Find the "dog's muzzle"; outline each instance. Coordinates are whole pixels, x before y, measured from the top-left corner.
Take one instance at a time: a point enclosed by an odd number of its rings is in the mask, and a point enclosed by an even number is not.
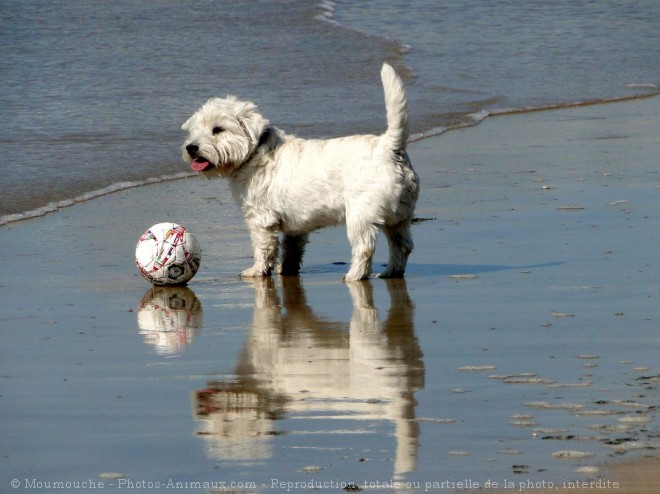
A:
[[[193,144],[189,144],[185,147],[186,151],[193,160],[191,164],[191,168],[195,171],[201,172],[213,166],[209,161],[202,157],[198,155],[199,146]]]

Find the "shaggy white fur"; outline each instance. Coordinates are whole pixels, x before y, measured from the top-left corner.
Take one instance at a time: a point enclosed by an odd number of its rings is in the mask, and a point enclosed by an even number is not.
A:
[[[284,275],[298,274],[309,233],[316,229],[345,222],[352,251],[352,264],[344,279],[348,281],[364,280],[370,276],[377,232],[382,229],[387,238],[390,252],[388,265],[380,277],[402,277],[413,246],[410,230],[410,223],[419,192],[419,180],[410,163],[406,150],[408,135],[407,103],[402,81],[390,65],[384,64],[381,72],[387,115],[387,131],[380,135],[357,135],[325,140],[297,138],[269,125],[254,103],[241,101],[232,96],[210,99],[181,126],[189,134],[182,148],[183,158],[196,170],[208,176],[218,175],[229,179],[232,192],[243,212],[253,243],[254,265],[241,273],[243,277],[269,276],[275,267],[280,247],[282,256],[279,272]]]

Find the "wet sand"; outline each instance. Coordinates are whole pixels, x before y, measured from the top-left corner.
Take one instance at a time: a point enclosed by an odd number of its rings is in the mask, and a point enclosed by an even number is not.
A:
[[[169,482],[234,482],[236,492],[306,490],[311,480],[330,490],[351,483],[371,492],[447,491],[494,482],[522,483],[616,480],[623,486],[618,492],[656,492],[658,464],[658,255],[660,172],[659,164],[660,97],[611,104],[489,118],[480,125],[414,143],[409,151],[423,184],[413,232],[416,244],[405,281],[341,282],[350,253],[341,227],[313,234],[301,277],[249,282],[236,277],[250,262],[249,239],[224,182],[191,178],[119,192],[39,218],[0,227],[0,242],[11,257],[0,279],[1,313],[0,484],[16,479],[22,489],[49,481],[99,480],[118,490],[142,482],[161,488]],[[182,223],[198,237],[204,251],[201,270],[186,289],[152,290],[133,267],[134,242],[147,227],[162,220]],[[387,253],[381,238],[374,271],[381,270]]]
[[[576,479],[566,480],[549,487],[543,487],[543,483],[539,482],[540,488],[526,486],[527,481],[523,481],[510,489],[494,492],[519,492],[527,494],[546,494],[560,492],[567,494],[604,493],[648,494],[657,492],[660,484],[660,459],[656,456],[616,463],[605,468],[603,478],[599,479],[581,480]]]

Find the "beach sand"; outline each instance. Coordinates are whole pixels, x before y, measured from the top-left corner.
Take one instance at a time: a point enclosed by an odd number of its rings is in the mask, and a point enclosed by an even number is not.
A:
[[[557,483],[551,488],[545,487],[540,483],[541,487],[526,487],[527,482],[523,481],[511,489],[495,490],[490,492],[521,492],[527,494],[547,494],[557,492],[561,492],[565,494],[606,493],[649,494],[657,492],[660,479],[660,459],[656,456],[616,463],[605,468],[603,478],[595,480],[568,480]]]
[[[413,232],[416,244],[404,282],[341,283],[350,252],[341,227],[313,233],[301,277],[242,282],[236,274],[250,264],[249,238],[224,182],[190,178],[122,191],[36,219],[0,226],[0,239],[6,261],[0,281],[1,312],[0,483],[31,487],[30,482],[100,480],[116,488],[129,488],[126,482],[243,481],[242,493],[283,490],[272,482],[349,481],[375,493],[412,490],[373,487],[375,482],[419,483],[419,491],[448,492],[433,483],[467,478],[483,487],[486,481],[539,482],[618,480],[621,492],[657,493],[658,477],[658,256],[660,173],[660,97],[618,103],[491,117],[477,126],[414,142],[409,152],[423,183]],[[163,221],[181,222],[198,237],[203,249],[202,268],[186,289],[153,290],[139,275],[132,262],[137,238],[150,225]],[[376,273],[387,258],[382,238],[376,255]]]

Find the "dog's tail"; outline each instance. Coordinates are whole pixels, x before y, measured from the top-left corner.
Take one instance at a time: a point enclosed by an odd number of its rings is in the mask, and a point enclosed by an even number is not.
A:
[[[381,72],[381,78],[383,83],[388,127],[383,137],[387,143],[389,148],[395,151],[400,151],[405,150],[409,135],[409,131],[407,105],[407,101],[402,80],[388,63],[384,63]]]

